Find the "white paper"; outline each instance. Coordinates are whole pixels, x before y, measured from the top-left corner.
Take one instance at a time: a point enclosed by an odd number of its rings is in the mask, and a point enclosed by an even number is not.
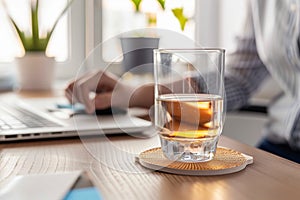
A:
[[[50,174],[37,174],[31,175],[17,176],[11,180],[7,186],[3,187],[0,191],[0,199],[3,200],[60,200],[64,198],[80,175],[82,171],[71,172]]]

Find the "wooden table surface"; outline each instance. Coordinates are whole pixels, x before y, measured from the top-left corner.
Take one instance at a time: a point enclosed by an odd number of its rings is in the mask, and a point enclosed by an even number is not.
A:
[[[202,177],[175,175],[147,170],[134,161],[134,157],[142,151],[159,145],[159,141],[157,137],[153,137],[148,139],[142,139],[126,136],[114,136],[108,138],[104,137],[83,139],[81,140],[76,138],[55,140],[25,142],[2,144],[0,146],[0,187],[3,187],[12,178],[17,175],[24,174],[46,173],[61,172],[79,170],[85,170],[90,172],[104,199],[215,199],[232,199],[299,199],[300,195],[300,165],[294,163],[246,145],[240,143],[225,137],[221,137],[220,145],[228,147],[250,155],[254,157],[254,163],[248,166],[242,171],[227,175]]]
[[[144,138],[134,136],[118,135],[120,136],[63,139],[22,142],[4,143],[0,144],[0,187],[4,186],[16,175],[43,173],[65,172],[79,170],[85,170],[90,173],[101,193],[103,199],[140,199],[144,200],[149,199],[207,199],[219,200],[236,199],[240,200],[245,199],[260,199],[264,200],[271,199],[300,199],[300,165],[265,152],[241,143],[226,137],[222,136],[220,140],[219,145],[231,148],[254,157],[254,163],[246,167],[246,169],[236,173],[218,176],[186,176],[169,174],[148,170],[142,167],[135,160],[135,156],[147,149],[159,146],[159,142],[158,137]],[[31,97],[31,94],[25,95]]]

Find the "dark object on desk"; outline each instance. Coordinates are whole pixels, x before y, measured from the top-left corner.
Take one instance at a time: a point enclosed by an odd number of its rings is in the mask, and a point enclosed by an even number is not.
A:
[[[97,114],[95,115],[105,115],[120,114],[125,114],[128,112],[124,109],[112,107],[108,107],[110,108],[102,109],[96,109],[95,113]]]
[[[57,111],[57,109],[61,111],[68,111],[72,113],[73,114],[83,114],[87,113],[85,111],[84,105],[80,104],[81,103],[73,104],[59,104],[59,102],[56,106],[56,109],[53,110]],[[126,114],[127,112],[125,109],[113,107],[108,107],[110,108],[100,109],[96,109],[95,112],[96,115],[104,115],[121,114]]]
[[[240,111],[253,112],[262,113],[266,114],[268,113],[267,108],[266,106],[254,105],[246,105],[239,109]]]

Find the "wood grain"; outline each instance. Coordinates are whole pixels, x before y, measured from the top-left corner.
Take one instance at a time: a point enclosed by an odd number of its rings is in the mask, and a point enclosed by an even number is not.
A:
[[[135,162],[135,156],[145,150],[159,146],[159,139],[156,137],[146,139],[128,136],[114,136],[112,137],[102,137],[62,139],[24,142],[4,143],[0,144],[0,188],[6,185],[15,175],[25,174],[48,173],[81,170],[86,170],[91,174],[104,199],[140,199],[144,200],[151,199],[203,199],[207,200],[211,199],[216,200],[220,199],[225,200],[261,199],[265,200],[272,199],[299,199],[300,195],[299,185],[300,183],[300,165],[254,148],[222,136],[219,145],[230,148],[254,157],[254,163],[248,166],[245,170],[232,174],[217,176],[204,176],[206,177],[176,175],[148,170],[144,168],[139,164]],[[57,93],[44,93],[40,95],[25,92],[14,94],[22,97],[47,96],[56,96]]]
[[[159,141],[156,137],[147,139],[142,139],[126,136],[107,137],[79,139],[71,139],[1,144],[0,147],[0,187],[5,186],[11,178],[19,174],[51,173],[55,172],[80,170],[86,170],[91,173],[104,199],[218,199],[298,199],[300,194],[299,188],[300,176],[300,166],[292,162],[242,144],[225,137],[221,138],[220,144],[250,155],[254,156],[254,163],[241,172],[220,176],[203,177],[183,176],[175,175],[147,170],[134,161],[134,156],[151,147],[159,146]]]

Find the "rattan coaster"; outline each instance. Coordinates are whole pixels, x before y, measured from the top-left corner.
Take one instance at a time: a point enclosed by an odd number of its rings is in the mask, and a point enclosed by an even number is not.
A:
[[[215,156],[213,160],[207,162],[191,163],[187,163],[175,161],[171,161],[164,157],[163,153],[161,148],[155,148],[147,150],[141,153],[138,158],[139,163],[143,166],[147,168],[159,171],[176,174],[185,175],[203,176],[212,175],[219,175],[232,173],[237,172],[244,169],[247,165],[253,163],[253,157],[244,154],[234,150],[228,148],[222,147],[218,147]]]

